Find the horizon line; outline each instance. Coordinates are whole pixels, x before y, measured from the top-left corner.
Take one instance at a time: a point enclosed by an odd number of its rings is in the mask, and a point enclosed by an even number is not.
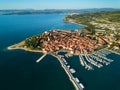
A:
[[[37,9],[31,8],[32,9],[28,8],[25,8],[21,9],[23,8],[19,9],[0,9],[1,10],[74,10],[87,9],[120,9],[120,8],[112,8],[110,7],[106,8],[102,7],[104,8],[75,8],[77,9],[73,8],[56,8],[58,9],[52,8],[41,9]]]

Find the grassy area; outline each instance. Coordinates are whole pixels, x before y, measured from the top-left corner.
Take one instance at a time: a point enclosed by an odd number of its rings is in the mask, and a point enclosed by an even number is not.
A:
[[[120,17],[119,19],[120,15],[120,11],[116,11],[112,12],[102,12],[90,13],[78,14],[68,15],[64,20],[66,21],[73,20],[74,22],[87,25],[88,23],[89,25],[91,21],[93,21],[101,23],[109,23],[113,22],[120,23]]]

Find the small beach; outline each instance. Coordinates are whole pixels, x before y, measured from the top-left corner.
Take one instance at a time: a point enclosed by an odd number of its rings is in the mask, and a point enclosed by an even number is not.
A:
[[[43,53],[43,51],[39,50],[32,50],[28,48],[24,47],[21,46],[24,45],[24,41],[21,42],[17,44],[12,45],[6,48],[9,50],[12,50],[19,49],[31,52],[39,52]]]

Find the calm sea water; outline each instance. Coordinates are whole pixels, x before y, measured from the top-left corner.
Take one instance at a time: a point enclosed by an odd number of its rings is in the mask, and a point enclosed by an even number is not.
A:
[[[8,47],[8,46],[19,42],[23,40],[28,37],[32,36],[36,34],[39,34],[47,30],[56,29],[60,29],[73,30],[78,28],[82,28],[84,26],[81,26],[65,22],[63,22],[63,18],[66,16],[63,14],[43,14],[39,15],[16,15],[4,16],[0,16],[0,90],[75,90],[74,86],[72,84],[69,80],[68,76],[66,74],[58,61],[58,60],[53,57],[48,55],[46,58],[39,63],[34,62],[43,54],[39,53],[32,53],[20,50],[9,51],[5,49]]]
[[[71,82],[70,82],[68,77],[62,68],[58,60],[53,57],[49,55],[43,59],[40,63],[36,63],[35,61],[43,54],[39,53],[34,53],[28,52],[21,50],[17,50],[9,51],[5,48],[11,45],[17,43],[25,39],[25,38],[33,36],[33,35],[41,33],[47,30],[56,29],[61,29],[72,30],[84,27],[75,24],[64,22],[63,23],[63,18],[66,16],[63,14],[42,14],[40,15],[16,15],[0,16],[0,90],[75,90],[75,89]],[[83,68],[80,64],[78,57],[74,57],[70,58],[69,59],[68,61],[71,66],[77,70],[76,74],[75,74],[85,86],[85,90],[120,90],[120,86],[119,88],[120,82],[120,56],[113,54],[112,54],[108,56],[116,60],[108,66],[106,66],[100,69],[96,69],[93,71],[88,71]]]

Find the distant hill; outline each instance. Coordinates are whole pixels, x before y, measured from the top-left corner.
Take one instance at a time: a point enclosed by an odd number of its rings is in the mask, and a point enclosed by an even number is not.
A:
[[[59,13],[57,14],[62,13],[82,13],[95,12],[108,11],[119,11],[120,9],[108,8],[93,8],[91,9],[48,9],[40,10],[28,9],[14,10],[0,10],[0,15],[18,15],[31,14],[50,14]]]

